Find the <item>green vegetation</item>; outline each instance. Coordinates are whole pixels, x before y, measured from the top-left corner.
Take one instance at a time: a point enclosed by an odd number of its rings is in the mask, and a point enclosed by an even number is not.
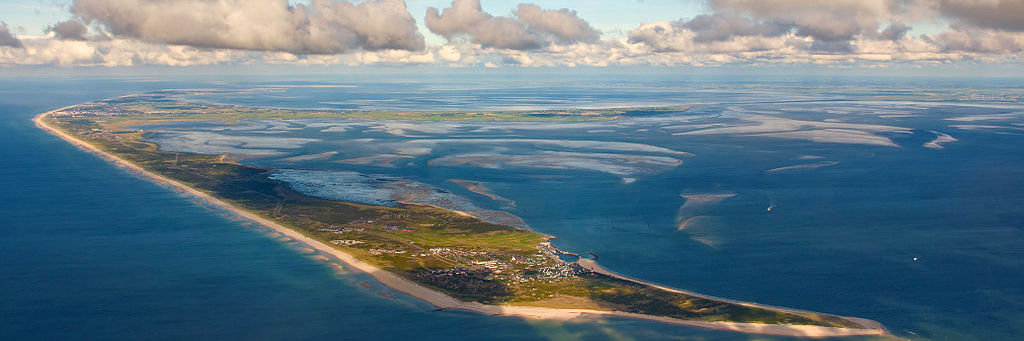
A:
[[[144,94],[131,96],[78,106],[80,110],[98,113],[105,113],[105,118],[112,128],[122,127],[141,121],[215,121],[234,122],[241,119],[292,119],[315,118],[341,118],[383,120],[453,121],[591,121],[612,120],[624,117],[653,115],[687,110],[689,106],[588,109],[541,110],[525,111],[387,111],[347,110],[327,111],[260,108],[178,101],[159,94]]]
[[[588,271],[576,264],[561,261],[547,241],[552,238],[529,230],[493,224],[437,208],[413,205],[382,207],[314,198],[294,191],[284,183],[267,177],[272,170],[234,163],[225,156],[161,152],[156,145],[141,140],[140,132],[120,130],[125,122],[215,119],[315,117],[315,113],[281,110],[249,109],[188,103],[141,101],[134,99],[113,103],[95,103],[67,109],[45,118],[49,124],[110,153],[150,171],[181,182],[191,187],[273,220],[385,270],[467,301],[558,307],[572,307],[613,310],[694,320],[816,325],[853,328],[863,327],[845,319],[825,315],[783,312],[673,292]]]

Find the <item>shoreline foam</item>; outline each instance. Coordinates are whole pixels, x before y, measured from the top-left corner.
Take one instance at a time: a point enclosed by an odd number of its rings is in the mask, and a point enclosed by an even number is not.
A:
[[[210,204],[262,225],[276,232],[305,244],[315,250],[331,256],[347,265],[371,276],[383,285],[429,303],[439,309],[457,309],[490,315],[511,316],[539,319],[569,320],[586,315],[609,316],[639,319],[710,329],[747,333],[817,338],[830,337],[887,334],[883,326],[874,321],[858,318],[845,318],[862,325],[867,329],[844,328],[804,325],[791,325],[732,322],[714,322],[687,320],[617,311],[605,311],[601,310],[502,305],[488,305],[477,302],[463,302],[441,292],[415,283],[396,274],[380,269],[349,254],[261,216],[240,208],[174,180],[149,171],[115,155],[108,153],[47,124],[42,120],[48,115],[74,106],[74,105],[39,114],[32,119],[35,125],[78,147],[82,148],[112,163],[138,173],[156,183],[170,186],[203,200]],[[798,311],[789,309],[771,307],[778,311]],[[635,282],[647,283],[633,279],[628,279]]]

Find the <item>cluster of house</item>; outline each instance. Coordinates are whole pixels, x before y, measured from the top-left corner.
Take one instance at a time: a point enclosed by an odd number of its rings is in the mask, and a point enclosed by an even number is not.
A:
[[[137,112],[121,109],[120,107],[103,104],[86,104],[84,105],[80,105],[53,113],[51,116],[57,118],[75,118],[98,117],[108,117],[123,116]]]
[[[589,271],[576,264],[563,261],[557,256],[559,251],[546,241],[538,245],[537,252],[528,255],[520,254],[490,252],[481,250],[441,247],[428,248],[425,253],[398,249],[370,248],[365,250],[372,255],[404,255],[412,257],[425,257],[436,256],[466,265],[465,267],[431,271],[432,276],[458,276],[462,272],[470,271],[478,275],[483,274],[496,275],[517,282],[533,280],[547,280],[551,281],[563,278],[579,276]],[[344,225],[332,225],[319,228],[322,232],[340,233],[364,231],[365,229],[374,227],[375,221],[368,219],[356,219]],[[339,239],[330,241],[337,246],[354,246],[366,243],[360,240]],[[383,227],[382,231],[413,231],[412,229],[390,224]]]
[[[346,225],[336,225],[322,226],[317,229],[321,232],[337,233],[354,232],[360,232],[365,231],[366,228],[372,228],[374,221],[372,220],[355,220]],[[394,232],[398,231],[405,232],[413,232],[414,229],[389,224],[384,227],[382,231],[389,232]]]
[[[397,225],[386,225],[383,231],[390,232],[400,231],[405,232],[411,232],[415,231],[411,228],[404,228]]]
[[[588,272],[575,263],[568,263],[560,260],[551,250],[553,249],[548,242],[544,245],[538,248],[538,252],[530,255],[503,255],[474,250],[467,250],[448,248],[431,248],[429,252],[451,259],[453,258],[463,263],[471,264],[476,268],[494,274],[501,274],[511,280],[519,282],[535,279],[555,280],[560,278],[573,277]]]
[[[346,246],[351,246],[365,243],[364,241],[358,240],[332,240],[331,243],[335,245]]]
[[[453,256],[458,257],[463,257],[467,258],[479,256],[484,256],[489,254],[483,251],[473,250],[467,250],[448,248],[442,248],[438,247],[436,248],[430,248],[429,251],[434,254],[451,257]]]
[[[575,263],[569,263],[561,262],[551,266],[534,269],[535,273],[523,277],[529,279],[555,279],[571,277],[575,277],[590,272],[579,265]]]
[[[350,227],[334,225],[324,226],[317,229],[321,232],[338,233],[351,232],[360,232],[365,230],[361,227]]]
[[[321,226],[318,230],[322,232],[340,233],[349,232],[361,232],[368,228],[372,228],[375,221],[371,219],[355,219],[344,225],[337,225]]]
[[[370,248],[372,249],[367,249],[367,252],[373,255],[380,256],[380,255],[389,254],[405,254],[406,252],[407,251],[403,250],[381,249],[379,248]]]

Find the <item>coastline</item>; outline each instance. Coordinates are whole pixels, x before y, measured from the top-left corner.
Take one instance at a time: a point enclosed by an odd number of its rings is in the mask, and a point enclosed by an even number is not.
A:
[[[887,334],[884,328],[876,322],[857,318],[845,318],[863,325],[866,329],[843,328],[803,325],[790,325],[682,320],[673,318],[616,311],[605,311],[601,310],[502,305],[488,305],[476,302],[466,302],[458,300],[439,291],[417,284],[398,275],[381,269],[362,261],[347,253],[266,218],[238,207],[176,181],[149,171],[117,156],[106,152],[69,134],[48,125],[43,119],[50,114],[74,106],[70,106],[36,115],[32,120],[37,126],[76,146],[82,148],[118,166],[130,169],[154,182],[167,185],[203,200],[207,203],[264,226],[309,246],[373,277],[383,285],[429,303],[440,309],[456,309],[491,315],[514,316],[527,318],[567,320],[586,315],[611,316],[639,319],[718,330],[760,334],[805,337],[828,337]],[[778,311],[798,311],[786,308],[768,307]],[[638,283],[652,284],[616,275]],[[676,291],[680,290],[656,286],[659,288]]]

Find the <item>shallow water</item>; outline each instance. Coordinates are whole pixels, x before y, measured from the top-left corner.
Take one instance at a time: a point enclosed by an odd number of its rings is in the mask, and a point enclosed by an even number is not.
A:
[[[257,128],[274,136],[319,139],[288,150],[280,157],[245,161],[272,166],[346,170],[403,177],[458,195],[485,209],[504,210],[523,218],[533,229],[560,237],[554,244],[570,252],[598,254],[604,267],[649,281],[723,297],[875,319],[902,337],[943,340],[1008,340],[1023,332],[1024,225],[1024,145],[1011,129],[1020,119],[974,122],[944,118],[1014,113],[1021,109],[862,101],[736,104],[782,98],[797,101],[837,96],[795,92],[785,80],[759,83],[759,92],[743,90],[726,78],[709,91],[691,83],[660,80],[592,85],[518,82],[504,89],[482,83],[415,80],[401,84],[357,84],[360,88],[288,88],[279,96],[242,95],[210,96],[205,100],[260,106],[358,108],[546,107],[551,106],[643,104],[729,103],[698,108],[670,118],[638,118],[634,125],[533,125],[527,129],[510,124],[424,126],[368,123],[324,133],[325,125],[294,130]],[[339,274],[299,249],[108,164],[34,128],[28,120],[35,113],[70,104],[158,88],[261,86],[247,81],[220,85],[198,82],[132,82],[119,79],[0,81],[0,101],[5,199],[0,212],[6,221],[0,245],[0,333],[14,338],[124,339],[237,338],[280,339],[373,338],[468,339],[777,339],[619,319],[568,323],[527,321],[438,311],[401,295],[394,300],[378,294],[387,291],[362,274]],[[798,121],[858,125],[822,128],[853,130],[861,133],[827,131],[810,137],[747,136],[766,115],[774,127]],[[353,164],[334,161],[383,154],[411,156],[388,164]],[[491,163],[429,163],[444,156],[491,154]],[[539,163],[534,156],[545,152],[574,153],[572,162]],[[500,201],[468,190],[451,179],[479,181]],[[940,149],[924,147],[937,136],[931,129],[957,138]],[[726,123],[746,130],[716,133],[698,125]],[[953,124],[999,125],[1001,130],[964,130]],[[282,161],[284,157],[314,154],[338,150],[328,157]],[[245,138],[253,130],[235,129],[215,133]],[[435,143],[453,136],[476,141]],[[595,141],[599,144],[568,144],[561,140]]]

